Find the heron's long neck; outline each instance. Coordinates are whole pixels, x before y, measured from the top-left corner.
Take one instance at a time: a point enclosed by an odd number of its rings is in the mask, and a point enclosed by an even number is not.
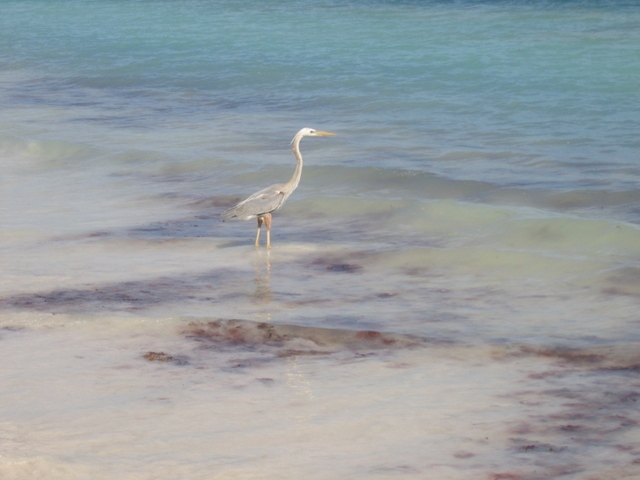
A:
[[[287,183],[288,191],[291,192],[297,187],[300,182],[303,164],[303,159],[299,147],[300,141],[302,137],[301,136],[294,139],[292,149],[297,161],[295,170],[291,178]]]

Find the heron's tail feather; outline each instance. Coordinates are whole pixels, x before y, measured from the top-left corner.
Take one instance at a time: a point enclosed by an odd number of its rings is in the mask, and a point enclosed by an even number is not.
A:
[[[234,219],[247,220],[256,216],[252,211],[246,200],[239,204],[223,212],[221,215],[222,220],[225,221]]]
[[[237,217],[237,207],[233,207],[225,211],[221,214],[221,217],[222,221],[227,221]]]

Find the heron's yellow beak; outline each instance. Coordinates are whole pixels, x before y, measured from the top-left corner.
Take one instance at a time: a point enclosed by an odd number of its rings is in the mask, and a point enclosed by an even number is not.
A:
[[[315,135],[318,136],[335,136],[336,134],[331,132],[321,131],[316,130]]]

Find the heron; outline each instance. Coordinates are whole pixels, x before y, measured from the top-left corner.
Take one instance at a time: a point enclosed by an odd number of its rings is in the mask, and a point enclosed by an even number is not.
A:
[[[280,208],[297,187],[301,179],[303,160],[299,146],[301,139],[306,136],[334,136],[335,133],[317,130],[310,128],[302,128],[294,137],[291,143],[296,160],[296,166],[291,179],[287,182],[272,185],[255,193],[233,207],[220,214],[223,221],[234,219],[248,220],[257,217],[257,232],[254,247],[259,248],[261,229],[263,222],[266,228],[266,249],[272,248],[270,238],[272,213]]]

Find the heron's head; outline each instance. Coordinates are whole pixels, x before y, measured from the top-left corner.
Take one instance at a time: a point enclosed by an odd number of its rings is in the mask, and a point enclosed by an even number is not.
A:
[[[335,133],[317,130],[312,128],[303,128],[297,133],[291,143],[293,144],[297,138],[299,139],[305,136],[334,136]]]

